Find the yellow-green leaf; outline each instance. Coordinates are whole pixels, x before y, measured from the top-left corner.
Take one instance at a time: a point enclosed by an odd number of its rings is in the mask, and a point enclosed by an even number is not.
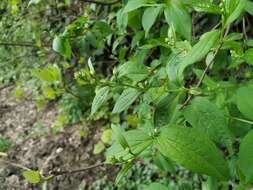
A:
[[[28,182],[31,183],[35,184],[40,183],[42,178],[40,173],[39,171],[27,170],[29,171],[25,171],[24,170],[23,175]]]
[[[107,144],[108,143],[111,141],[112,137],[112,130],[110,129],[106,129],[108,130],[103,131],[101,138],[102,142]]]

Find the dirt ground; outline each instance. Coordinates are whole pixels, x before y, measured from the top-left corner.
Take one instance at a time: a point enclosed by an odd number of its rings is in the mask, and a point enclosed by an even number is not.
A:
[[[89,165],[96,164],[102,162],[103,158],[101,155],[95,156],[92,153],[94,144],[100,139],[101,129],[102,124],[98,122],[95,126],[90,126],[90,131],[87,137],[80,137],[79,133],[78,126],[70,126],[65,128],[63,132],[53,135],[47,132],[49,128],[57,116],[57,112],[53,105],[42,110],[38,110],[34,102],[25,100],[17,101],[11,94],[11,87],[0,91],[0,134],[5,137],[9,138],[15,145],[8,153],[8,157],[3,160],[33,169],[42,169],[46,173],[52,170],[63,171],[84,168]],[[88,187],[90,182],[102,178],[107,173],[111,173],[108,168],[100,167],[82,173],[78,173],[69,175],[65,175],[57,177],[48,183],[45,189],[54,190],[69,190],[82,189],[80,183],[84,187]],[[0,190],[25,190],[40,189],[40,187],[31,185],[26,182],[22,176],[22,169],[19,168],[5,162],[0,162]],[[36,123],[43,123],[45,129],[36,131]]]

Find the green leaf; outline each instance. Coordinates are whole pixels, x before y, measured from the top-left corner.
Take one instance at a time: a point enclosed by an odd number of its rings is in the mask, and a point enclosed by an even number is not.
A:
[[[149,0],[129,0],[127,4],[124,9],[124,13],[127,13],[137,9],[143,6],[145,6],[148,1]]]
[[[99,89],[96,93],[96,95],[92,103],[91,113],[92,115],[104,104],[108,97],[109,91],[109,87],[103,87]]]
[[[108,130],[103,131],[101,138],[102,142],[106,144],[110,143],[110,142],[112,139],[112,130],[110,129],[106,129]]]
[[[121,30],[125,30],[127,26],[128,22],[128,14],[126,13],[124,13],[124,9],[120,9],[117,14],[117,27]]]
[[[119,78],[125,76],[130,79],[137,82],[142,80],[146,78],[149,74],[148,68],[143,64],[136,61],[129,61],[120,66],[118,72],[119,72],[118,75]]]
[[[107,149],[106,156],[108,164],[109,163],[113,163],[114,159],[127,161],[128,160],[132,159],[136,156],[137,156],[151,145],[153,141],[152,139],[146,131],[142,130],[129,130],[131,131],[123,132],[122,134],[125,138],[127,142],[131,148],[131,153],[130,153],[128,148],[124,149],[120,143],[118,142],[120,141],[115,141],[109,149]]]
[[[137,46],[138,46],[141,40],[144,36],[144,32],[142,31],[138,31],[133,37],[131,44],[131,50],[132,50]]]
[[[253,103],[252,99],[253,95],[253,87],[242,87],[237,90],[236,97],[237,106],[240,112],[247,118],[251,120],[253,120]]]
[[[70,59],[71,57],[72,52],[70,43],[67,37],[63,36],[56,36],[53,41],[53,50]]]
[[[183,37],[189,41],[191,41],[192,33],[192,22],[191,17],[187,10],[180,4],[179,3],[174,1],[170,1],[170,3],[166,7],[164,11],[166,21],[170,26],[175,28],[176,32],[183,36]]]
[[[173,162],[167,158],[162,155],[163,154],[158,153],[158,154],[154,156],[153,161],[154,159],[154,163],[160,170],[165,171],[167,171],[171,173],[175,173],[176,171],[175,165],[174,162]]]
[[[149,31],[154,24],[160,12],[162,7],[160,6],[156,7],[152,7],[145,9],[145,10],[142,17],[142,25],[145,31],[146,35],[147,37],[147,35],[149,32]]]
[[[238,18],[244,9],[246,4],[246,0],[226,0],[226,11],[227,15],[228,15],[225,23],[225,27],[227,27],[228,26]]]
[[[57,82],[61,81],[61,77],[62,78],[60,69],[58,67],[51,64],[50,64],[45,68],[39,69],[35,69],[33,72],[33,74],[41,80],[49,83]]]
[[[121,146],[125,149],[130,148],[130,147],[123,133],[123,130],[121,130],[120,126],[112,124],[112,125],[111,127],[114,133],[114,136],[115,134],[117,140]]]
[[[245,9],[249,14],[253,16],[253,2],[252,2],[249,0],[246,1]]]
[[[178,74],[178,76],[182,76],[183,72],[186,67],[195,63],[203,59],[210,50],[212,48],[217,44],[219,40],[220,32],[219,30],[213,30],[211,31],[206,33],[202,35],[198,43],[195,45],[193,47],[187,54],[184,58],[180,64]]]
[[[41,0],[30,0],[28,4],[28,6],[32,5],[33,4],[37,4],[41,2]]]
[[[228,128],[228,123],[223,112],[219,110],[217,106],[211,102],[206,98],[200,97],[198,97],[191,101],[191,103],[184,109],[183,113],[187,121],[195,128],[202,131],[204,133],[217,143],[222,144],[224,144],[230,148],[230,150],[232,149],[232,145],[230,132]]]
[[[219,182],[216,178],[210,177],[208,177],[207,181],[203,182],[205,181],[202,182],[202,190],[219,190]]]
[[[113,113],[119,113],[127,109],[128,109],[128,108],[138,97],[141,93],[141,92],[136,89],[132,88],[129,88],[125,89],[117,100],[112,112]]]
[[[163,185],[159,183],[152,183],[150,184],[143,189],[144,190],[170,190],[170,189]]]
[[[3,138],[0,134],[0,151],[1,153],[6,152],[11,148],[12,144],[12,142],[8,139],[4,137]],[[1,158],[1,154],[0,156]]]
[[[128,162],[128,163],[123,166],[123,167],[117,175],[116,179],[115,180],[115,185],[118,185],[119,183],[122,179],[132,167],[133,165],[133,163],[132,162]]]
[[[189,5],[197,11],[200,12],[204,12],[216,14],[220,14],[221,12],[220,7],[212,2],[211,0],[190,0],[188,3]]]
[[[161,100],[158,104],[155,109],[154,117],[154,121],[155,127],[161,127],[171,123],[173,123],[177,120],[174,120],[178,117],[179,111],[178,103],[179,97],[178,95],[170,94],[169,94]]]
[[[28,182],[31,183],[35,184],[40,183],[42,179],[41,175],[39,171],[27,170],[29,171],[25,171],[24,170],[23,175]]]
[[[252,183],[253,179],[253,159],[252,161],[253,155],[253,151],[252,153],[253,147],[253,130],[251,130],[243,139],[240,145],[238,158],[238,162],[239,168],[245,177],[245,182],[248,183]]]
[[[253,40],[251,39],[246,41],[246,45],[250,47],[253,47]]]
[[[251,65],[253,65],[253,48],[251,48],[247,50],[244,55],[244,59],[246,62],[247,63]]]
[[[92,30],[94,33],[98,32],[96,33],[100,33],[105,37],[111,34],[112,34],[112,30],[110,26],[110,24],[109,26],[106,22],[97,20],[96,22],[95,20],[93,27],[92,26]]]
[[[183,60],[185,56],[185,53],[181,53],[177,52],[179,53],[172,53],[168,58],[166,70],[167,70],[168,77],[172,84],[176,86],[181,86],[182,80],[183,80],[183,76],[182,75],[180,76],[178,72],[180,67],[180,65]]]
[[[99,143],[95,144],[93,151],[93,154],[97,155],[95,154],[99,154],[105,149],[105,145],[101,142],[97,142]]]
[[[229,171],[228,166],[221,153],[207,135],[196,129],[176,126],[169,126],[163,128],[160,132],[159,136],[154,140],[154,144],[163,155],[173,160],[188,169],[198,173],[205,174],[218,178],[222,180],[229,180]]]

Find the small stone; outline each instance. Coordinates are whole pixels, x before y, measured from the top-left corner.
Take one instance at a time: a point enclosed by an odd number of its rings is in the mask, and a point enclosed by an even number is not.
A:
[[[63,151],[63,148],[59,147],[61,148],[57,148],[56,153],[59,154]]]

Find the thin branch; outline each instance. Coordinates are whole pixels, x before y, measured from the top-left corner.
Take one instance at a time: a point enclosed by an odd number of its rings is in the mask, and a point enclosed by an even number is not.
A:
[[[120,2],[120,0],[115,0],[111,2],[105,2],[94,0],[82,0],[83,2],[92,3],[100,5],[105,5],[103,6],[112,5]]]
[[[106,165],[106,163],[99,163],[97,164],[88,166],[88,167],[80,169],[75,170],[61,171],[62,172],[55,171],[51,171],[50,174],[51,175],[54,177],[67,174],[72,174],[77,173],[84,172],[88,170],[92,169]]]
[[[213,65],[215,57],[216,57],[223,44],[223,40],[222,40],[218,48],[216,49],[212,58],[208,65],[207,65],[198,82],[197,83],[196,87],[194,88],[198,88],[200,87],[208,72],[212,65]],[[180,109],[181,109],[188,105],[191,100],[193,99],[194,95],[192,94],[190,94],[187,98],[183,104],[182,104]],[[228,27],[225,32],[223,36],[223,38],[227,36],[229,32],[230,28],[231,27]]]
[[[14,167],[26,170],[30,170],[30,169],[20,164],[9,161],[8,161],[1,159],[0,160],[0,164],[1,162],[7,165],[10,165]]]
[[[248,38],[246,28],[245,17],[243,17],[243,32],[246,40],[248,40]]]
[[[241,121],[239,122],[247,123],[252,125],[253,123],[253,121],[248,121],[250,120],[243,119],[236,117],[231,116],[230,118],[234,120]]]
[[[38,48],[40,47],[31,42],[0,42],[0,46],[9,46],[24,47]],[[42,45],[42,47],[52,47],[49,45],[44,45],[46,44]]]

